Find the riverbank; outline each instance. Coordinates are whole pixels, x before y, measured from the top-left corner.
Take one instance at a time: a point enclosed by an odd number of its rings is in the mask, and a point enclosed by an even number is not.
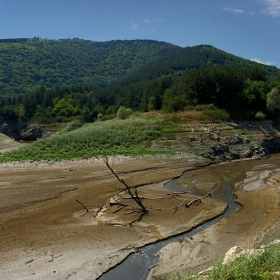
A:
[[[206,198],[198,205],[189,209],[182,207],[174,214],[176,208],[181,202],[171,193],[163,189],[164,182],[180,175],[186,170],[200,167],[210,162],[201,158],[150,158],[123,158],[115,159],[112,166],[117,173],[131,185],[142,185],[138,191],[140,195],[146,197],[144,201],[148,208],[155,210],[142,218],[141,222],[135,222],[131,228],[130,223],[139,218],[139,212],[127,216],[122,213],[131,207],[115,213],[116,207],[111,207],[98,218],[101,209],[108,204],[108,199],[117,193],[121,187],[102,161],[88,161],[55,163],[1,164],[0,169],[2,199],[0,203],[0,251],[1,276],[6,279],[95,279],[105,271],[119,262],[138,247],[187,230],[224,212],[226,207],[225,203]],[[186,199],[190,201],[195,197],[181,194],[179,199]],[[90,211],[85,214],[86,210],[76,200],[80,201]]]
[[[239,190],[235,192],[236,200],[243,207],[233,214],[190,238],[171,243],[164,247],[159,252],[159,259],[158,263],[149,275],[149,279],[162,279],[163,276],[172,279],[179,270],[182,275],[186,275],[188,271],[195,274],[208,268],[216,261],[220,258],[222,259],[228,250],[234,246],[239,246],[244,249],[251,248],[260,243],[267,243],[275,239],[279,238],[280,226],[279,218],[280,214],[280,179],[278,163],[279,155],[274,155],[268,159],[260,160],[259,166],[257,164],[259,160],[255,161],[255,168],[247,169],[243,167],[247,174],[244,178],[244,182],[234,182]],[[258,172],[263,169],[259,176],[259,180],[254,180],[256,177],[254,172]],[[178,266],[174,269],[174,263]],[[241,165],[246,162],[240,162]],[[274,168],[274,171],[268,172]]]
[[[0,169],[2,199],[0,203],[0,266],[3,279],[95,279],[111,267],[115,266],[138,247],[181,232],[187,231],[193,227],[224,212],[226,204],[209,198],[203,199],[201,203],[189,208],[181,207],[175,211],[184,199],[191,201],[194,197],[183,194],[176,197],[169,191],[163,189],[164,182],[179,176],[185,171],[210,165],[210,161],[199,157],[158,157],[128,158],[120,157],[110,163],[119,176],[131,185],[139,185],[139,194],[145,198],[144,202],[147,207],[154,210],[130,227],[129,224],[139,218],[139,213],[123,216],[125,209],[115,213],[116,207],[108,207],[108,199],[119,193],[118,189],[122,187],[101,160],[52,163],[1,164]],[[278,233],[279,226],[277,221],[279,217],[279,187],[271,187],[263,189],[237,192],[238,201],[245,207],[235,214],[194,237],[180,243],[170,244],[161,250],[159,265],[153,269],[151,277],[159,277],[166,274],[170,275],[177,270],[185,271],[190,270],[195,272],[206,268],[217,256],[222,255],[233,245],[252,247],[257,239],[267,239]],[[129,204],[125,198],[120,203]],[[76,200],[80,201],[87,209],[81,206]]]

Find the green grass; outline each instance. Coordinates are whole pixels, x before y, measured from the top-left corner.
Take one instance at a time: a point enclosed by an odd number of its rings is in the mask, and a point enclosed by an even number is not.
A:
[[[2,141],[6,140],[4,137],[0,137],[0,141]]]
[[[76,121],[72,121],[72,122],[66,124],[66,126],[62,128],[62,129],[57,132],[57,134],[59,134],[68,133],[81,127],[82,125],[81,123]]]
[[[133,156],[158,153],[150,150],[151,141],[155,139],[161,135],[161,131],[164,125],[161,119],[156,120],[152,120],[148,118],[133,118],[125,120],[115,120],[103,122],[97,122],[85,125],[79,129],[66,133],[61,133],[49,138],[41,139],[29,145],[23,147],[19,149],[6,152],[0,155],[0,162],[17,161],[44,161],[49,160],[53,161],[76,159],[86,159],[99,156],[104,154],[109,155],[131,155]],[[158,151],[159,154],[164,151]]]
[[[206,273],[201,276],[192,276],[182,277],[180,273],[177,273],[177,280],[181,279],[187,280],[194,279],[224,280],[260,280],[258,279],[267,280],[273,280],[280,279],[280,275],[273,274],[280,271],[280,244],[276,244],[274,245],[269,245],[265,247],[263,252],[259,254],[252,255],[246,254],[242,255],[226,265],[222,264],[222,261],[219,261],[214,265],[212,270]]]

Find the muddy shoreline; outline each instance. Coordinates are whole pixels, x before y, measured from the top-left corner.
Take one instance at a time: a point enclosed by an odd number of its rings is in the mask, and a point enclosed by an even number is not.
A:
[[[244,177],[245,185],[238,180],[233,182],[239,186],[245,186],[235,191],[236,198],[236,202],[243,206],[242,208],[230,216],[195,235],[190,239],[185,239],[180,242],[176,242],[170,243],[159,251],[159,261],[157,265],[150,274],[150,279],[162,279],[163,276],[173,279],[176,275],[176,271],[180,271],[183,275],[188,272],[197,273],[209,267],[219,258],[223,258],[226,252],[232,247],[237,245],[243,248],[251,248],[257,244],[262,243],[267,243],[279,237],[280,223],[279,225],[280,209],[279,205],[280,199],[280,186],[279,182],[280,178],[279,173],[279,155],[274,155],[266,159],[259,161],[242,162],[238,163],[241,169],[248,165],[256,166],[256,168],[249,168],[248,175]],[[260,174],[259,181],[252,180],[261,166],[264,166],[264,172]],[[216,171],[227,170],[226,165],[217,166]],[[175,262],[177,267],[175,272],[173,265]],[[275,166],[273,172],[269,170]]]
[[[198,157],[162,157],[158,158],[144,157],[142,158],[118,158],[113,160],[112,165],[118,174],[132,185],[141,185],[138,190],[143,196],[151,198],[147,203],[149,207],[162,210],[149,213],[140,223],[136,222],[132,229],[128,224],[134,219],[140,218],[138,214],[124,215],[122,211],[114,214],[115,208],[108,209],[98,222],[96,214],[120,186],[105,166],[102,161],[94,160],[73,162],[53,163],[4,164],[0,165],[1,182],[0,187],[4,199],[0,203],[0,266],[3,279],[95,279],[111,267],[116,265],[137,248],[169,236],[188,231],[193,227],[224,212],[226,204],[206,198],[201,204],[187,210],[182,208],[174,216],[174,209],[180,202],[163,187],[164,182],[180,176],[185,171],[209,165],[211,161]],[[232,245],[252,246],[257,239],[268,239],[277,234],[279,213],[279,187],[271,187],[254,192],[253,196],[261,202],[257,205],[249,192],[237,192],[238,200],[244,207],[237,213],[198,235],[191,241],[170,245],[160,251],[160,263],[152,270],[151,277],[159,277],[171,274],[178,269],[183,271],[190,270],[195,272],[206,268],[217,256],[222,255]],[[248,223],[252,211],[258,216],[258,223]],[[179,254],[184,248],[193,255],[193,259],[187,259],[185,254]],[[76,198],[89,208],[89,213],[84,215],[85,210],[77,203]],[[172,256],[169,262],[163,256]],[[248,232],[243,227],[250,224]],[[232,242],[227,242],[230,235]],[[268,198],[261,203],[263,197]],[[228,235],[229,227],[232,233]],[[214,247],[216,254],[212,253]]]
[[[101,161],[86,161],[50,164],[4,164],[0,166],[1,190],[5,199],[0,204],[0,234],[1,250],[0,254],[1,272],[5,279],[66,279],[70,274],[73,279],[94,279],[119,262],[136,248],[155,241],[189,229],[193,226],[224,211],[225,204],[206,199],[202,207],[197,207],[187,213],[182,212],[173,216],[174,207],[178,205],[178,201],[162,188],[162,182],[181,175],[188,168],[192,169],[205,164],[205,160],[198,158],[161,158],[157,161],[153,158],[132,159],[128,158],[114,159],[113,165],[118,174],[132,185],[146,185],[138,189],[141,195],[153,198],[164,197],[164,199],[157,199],[148,201],[149,207],[163,209],[148,215],[139,223],[135,223],[133,228],[128,226],[131,221],[138,218],[138,214],[124,215],[120,212],[116,215],[113,208],[108,210],[99,222],[95,219],[96,213],[120,187],[113,176],[108,171]],[[86,205],[90,212],[83,216],[84,210],[75,200],[77,199]],[[40,200],[40,194],[43,201],[34,203],[33,200]],[[67,192],[71,189],[76,191]],[[15,195],[20,191],[20,195]],[[56,194],[61,191],[61,195]]]

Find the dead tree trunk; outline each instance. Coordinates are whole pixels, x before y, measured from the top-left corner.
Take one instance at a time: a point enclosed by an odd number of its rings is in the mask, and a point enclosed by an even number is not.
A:
[[[129,186],[127,184],[124,180],[120,178],[112,168],[109,163],[109,160],[107,156],[103,156],[105,157],[103,159],[105,164],[111,172],[121,184],[125,187],[124,189],[137,204],[141,209],[141,212],[145,214],[149,212],[148,211],[147,208],[143,205],[142,201],[138,194],[137,189],[137,188]],[[142,216],[141,217],[142,219]]]

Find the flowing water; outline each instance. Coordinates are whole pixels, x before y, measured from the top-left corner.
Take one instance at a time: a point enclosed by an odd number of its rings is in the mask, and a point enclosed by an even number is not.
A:
[[[154,244],[144,246],[137,252],[132,254],[124,260],[121,264],[110,270],[99,278],[101,280],[131,280],[146,279],[149,273],[149,267],[157,263],[158,259],[156,253],[163,247],[172,242],[177,241],[182,238],[190,237],[207,228],[235,212],[240,206],[235,203],[235,199],[233,192],[239,189],[250,190],[262,188],[276,183],[271,177],[272,175],[280,172],[280,155],[278,154],[265,159],[253,160],[249,160],[234,162],[208,167],[186,172],[179,178],[173,180],[165,184],[165,188],[174,192],[186,192],[196,195],[203,196],[210,192],[212,193],[212,198],[225,201],[228,205],[228,210],[222,215],[195,228],[190,231],[168,239],[160,241]]]

